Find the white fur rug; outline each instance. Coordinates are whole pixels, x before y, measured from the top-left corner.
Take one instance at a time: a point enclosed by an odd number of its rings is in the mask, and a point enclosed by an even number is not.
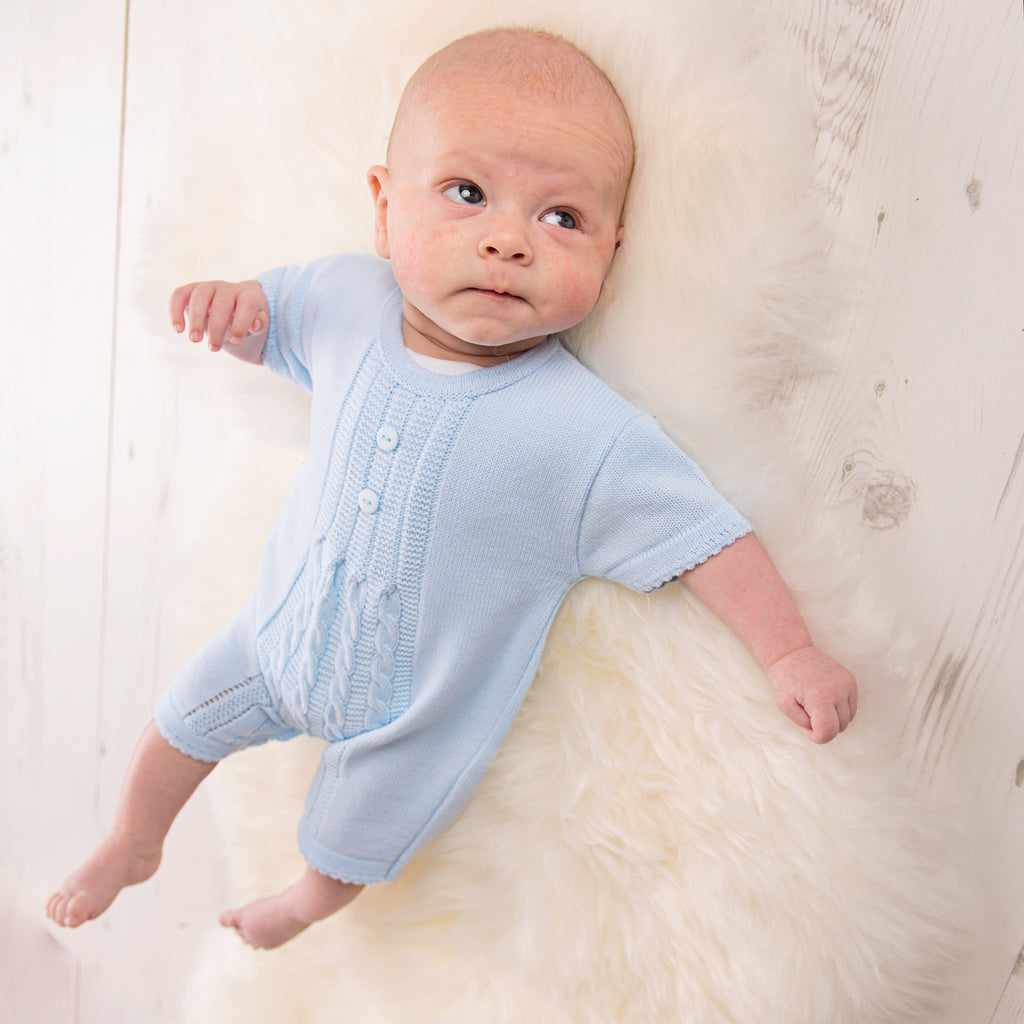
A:
[[[609,71],[633,116],[640,152],[625,241],[601,308],[574,340],[584,360],[656,416],[750,517],[797,594],[821,644],[856,669],[864,692],[856,726],[830,746],[815,748],[775,710],[766,682],[735,640],[678,586],[642,598],[598,581],[577,588],[556,621],[537,681],[503,750],[465,814],[394,883],[368,891],[347,911],[272,954],[257,954],[212,928],[185,1018],[194,1024],[539,1022],[707,1024],[907,1024],[931,1021],[956,961],[964,883],[898,739],[901,664],[884,601],[858,577],[853,529],[808,489],[801,453],[814,450],[792,414],[811,374],[831,373],[827,330],[840,292],[822,254],[828,241],[809,182],[814,123],[792,78],[803,60],[740,2],[636,0],[625,19],[620,1],[298,0],[289,10],[268,0],[187,0],[164,11],[152,0],[131,6],[136,54],[148,43],[156,64],[138,77],[129,114],[128,186],[148,190],[148,212],[129,225],[129,302],[161,314],[170,285],[205,276],[235,277],[338,249],[370,250],[371,216],[364,169],[382,159],[391,117],[404,80],[426,55],[461,33],[498,23],[533,24],[567,34]],[[167,370],[222,408],[214,529],[198,530],[183,606],[190,645],[244,598],[273,508],[302,452],[304,402],[263,373],[183,355],[160,322]],[[225,856],[241,900],[287,883],[300,868],[293,831],[318,748],[301,740],[240,754],[213,775]]]

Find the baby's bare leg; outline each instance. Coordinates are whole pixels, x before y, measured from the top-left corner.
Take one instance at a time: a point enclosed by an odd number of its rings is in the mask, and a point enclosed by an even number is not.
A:
[[[365,888],[361,885],[339,881],[307,867],[305,874],[293,885],[277,894],[254,901],[238,909],[226,911],[220,918],[221,925],[235,929],[243,941],[256,948],[274,948],[285,943],[313,923],[329,916],[352,901]]]
[[[215,768],[215,763],[196,760],[176,749],[163,738],[151,721],[144,731],[130,762],[119,798],[110,832],[87,860],[69,876],[47,903],[47,915],[58,924],[74,928],[98,916],[111,904],[123,887],[144,881],[153,875],[160,863],[163,841],[175,817],[201,782]]]

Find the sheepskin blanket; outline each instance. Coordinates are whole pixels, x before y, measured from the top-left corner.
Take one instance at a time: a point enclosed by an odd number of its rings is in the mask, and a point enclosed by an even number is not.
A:
[[[815,439],[802,434],[797,409],[816,378],[842,372],[829,358],[844,271],[828,264],[829,228],[810,183],[814,122],[798,84],[805,57],[739,0],[562,1],[320,0],[185,0],[166,8],[152,0],[132,5],[133,56],[150,64],[129,69],[125,305],[161,313],[171,286],[193,278],[236,277],[336,250],[369,250],[372,234],[365,168],[381,159],[403,81],[425,56],[459,34],[496,24],[531,24],[563,33],[591,53],[617,83],[635,124],[639,156],[626,239],[599,310],[570,340],[582,359],[660,421],[750,518],[794,590],[821,645],[852,666],[862,683],[862,711],[853,728],[828,747],[815,747],[775,709],[766,681],[744,649],[680,586],[642,597],[597,581],[577,587],[558,616],[535,684],[508,740],[467,810],[396,882],[369,890],[350,908],[274,953],[254,953],[213,924],[186,1002],[188,1023],[409,1023],[907,1024],[934,1020],[958,956],[964,882],[942,844],[941,811],[914,775],[899,736],[901,679],[913,670],[890,626],[894,613],[857,570],[855,526],[808,484]],[[244,599],[266,529],[304,448],[305,400],[267,374],[174,343],[161,321],[159,366],[215,416],[217,458],[193,524],[179,592],[181,657]],[[221,826],[220,851],[237,901],[286,885],[301,869],[293,831],[319,748],[302,739],[236,755],[209,782]]]

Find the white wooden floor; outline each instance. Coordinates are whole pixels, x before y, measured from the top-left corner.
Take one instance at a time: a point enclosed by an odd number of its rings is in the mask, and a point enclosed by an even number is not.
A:
[[[4,787],[0,793],[0,982],[4,1019],[16,1024],[158,1024],[177,1020],[177,995],[223,895],[223,873],[211,858],[212,814],[202,798],[189,807],[172,835],[160,879],[123,895],[116,917],[70,935],[44,926],[42,907],[49,889],[102,832],[130,749],[180,651],[170,595],[187,559],[188,503],[174,488],[183,435],[166,427],[185,414],[178,396],[161,387],[146,348],[146,321],[119,289],[124,224],[140,218],[145,185],[124,176],[123,149],[145,138],[145,113],[124,100],[146,77],[153,41],[138,31],[152,0],[0,0],[0,275],[4,324],[0,384],[0,690],[8,711],[1,724]],[[1002,906],[978,941],[960,999],[943,1024],[1003,1024],[1024,1020],[1024,971],[1015,968],[1024,938],[1024,697],[1024,163],[1024,17],[1018,0],[767,0],[806,54],[806,80],[821,113],[816,173],[851,253],[871,252],[864,291],[841,326],[843,373],[810,396],[801,433],[813,442],[821,492],[864,519],[864,568],[900,595],[926,643],[928,666],[903,731],[925,779],[954,765],[973,785],[993,856],[992,888]]]

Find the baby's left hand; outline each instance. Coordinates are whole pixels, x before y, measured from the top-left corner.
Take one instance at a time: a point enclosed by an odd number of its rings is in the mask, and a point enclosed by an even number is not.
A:
[[[855,715],[857,707],[857,686],[853,675],[843,666],[812,645],[794,651],[775,662],[767,671],[778,706],[786,716],[805,730],[811,740],[817,743],[827,743],[847,727]]]

